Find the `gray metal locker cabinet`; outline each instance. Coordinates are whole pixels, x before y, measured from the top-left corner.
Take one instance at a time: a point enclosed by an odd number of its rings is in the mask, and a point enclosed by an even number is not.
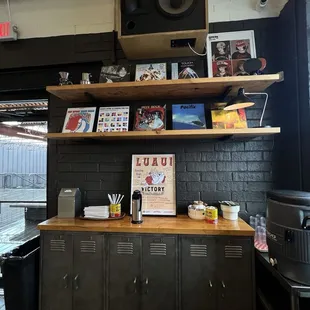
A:
[[[108,299],[107,301],[109,310],[127,310],[140,309],[140,303],[141,259],[141,237],[132,235],[109,235],[108,240],[108,258],[107,267],[108,295]]]
[[[42,241],[41,262],[42,266],[41,285],[41,297],[40,302],[41,306],[40,310],[72,310],[72,280],[71,276],[73,267],[73,258],[72,254],[73,252],[72,235],[54,231],[56,232],[47,232],[40,235],[43,236]]]
[[[217,295],[216,266],[217,262],[216,245],[216,237],[183,236],[180,241],[181,269],[180,267],[181,274],[180,278],[181,284],[181,310],[217,310]]]
[[[250,238],[236,237],[228,238],[230,237],[218,237],[218,249],[217,253],[218,257],[218,264],[217,268],[218,272],[218,281],[219,285],[218,294],[218,310],[224,310],[228,309],[233,310],[244,310],[255,309],[255,298],[253,294],[255,291],[254,287],[255,283],[254,276],[254,265],[253,261],[254,257],[254,248]]]
[[[142,237],[143,242],[142,277],[142,287],[141,291],[142,295],[142,310],[172,310],[177,309],[177,294],[178,289],[177,281],[178,265],[177,258],[178,260],[177,251],[177,237],[167,235],[163,236],[151,235]]]
[[[82,234],[77,233],[73,235],[74,254],[73,259],[73,265],[74,267],[72,277],[73,301],[73,310],[83,310],[87,309],[96,310],[103,310],[104,306],[104,260],[103,252],[104,240],[104,236],[102,235],[80,233]]]

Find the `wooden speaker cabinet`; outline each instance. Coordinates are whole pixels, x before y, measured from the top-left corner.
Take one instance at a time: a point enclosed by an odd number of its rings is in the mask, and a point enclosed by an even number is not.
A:
[[[116,29],[118,32],[118,38],[124,52],[128,59],[139,59],[162,58],[190,56],[195,55],[188,46],[188,42],[194,50],[199,53],[203,53],[206,42],[206,38],[208,31],[208,0],[116,0]],[[174,4],[177,7],[173,8]]]

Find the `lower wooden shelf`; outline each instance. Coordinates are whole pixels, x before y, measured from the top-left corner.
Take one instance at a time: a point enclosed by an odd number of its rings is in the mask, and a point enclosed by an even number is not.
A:
[[[191,130],[175,130],[153,131],[139,131],[117,132],[112,132],[72,133],[48,133],[46,138],[56,140],[91,139],[114,140],[148,139],[218,139],[226,137],[243,138],[254,138],[260,136],[279,134],[282,130],[278,127],[274,127],[272,128],[258,128],[236,129],[213,129]]]

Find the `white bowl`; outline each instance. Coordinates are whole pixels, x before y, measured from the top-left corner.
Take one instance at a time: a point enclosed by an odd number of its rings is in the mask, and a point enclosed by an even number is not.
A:
[[[238,220],[238,213],[240,210],[240,206],[236,205],[237,206],[230,206],[222,204],[221,205],[221,209],[223,212],[223,218],[229,220]]]

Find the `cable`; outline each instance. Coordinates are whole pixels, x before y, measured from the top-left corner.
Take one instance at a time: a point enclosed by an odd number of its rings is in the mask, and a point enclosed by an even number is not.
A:
[[[8,13],[9,17],[9,21],[12,22],[11,14],[10,1],[11,0],[7,0]]]
[[[197,52],[191,47],[190,43],[188,43],[188,45],[192,52],[199,56],[206,56],[207,54],[207,50],[205,54],[201,54]],[[206,46],[205,44],[204,48]]]

